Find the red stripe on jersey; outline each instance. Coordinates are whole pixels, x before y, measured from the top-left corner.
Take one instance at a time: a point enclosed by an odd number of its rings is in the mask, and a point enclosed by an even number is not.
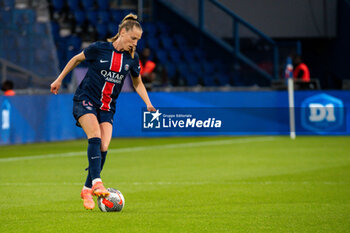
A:
[[[110,69],[110,70],[115,72],[119,72],[121,71],[123,58],[123,54],[119,53],[117,53],[113,51],[112,54]]]
[[[110,104],[112,100],[111,95],[113,91],[115,84],[113,83],[107,82],[106,81],[102,90],[102,95],[101,100],[102,104],[100,108],[101,110],[108,111],[110,110]]]

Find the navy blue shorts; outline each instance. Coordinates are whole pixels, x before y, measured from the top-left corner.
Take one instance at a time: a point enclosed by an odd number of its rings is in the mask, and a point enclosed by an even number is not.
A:
[[[78,127],[82,127],[81,126],[78,120],[80,117],[86,114],[92,113],[96,116],[99,123],[108,122],[112,124],[113,126],[113,122],[114,112],[110,111],[104,111],[98,108],[96,108],[88,98],[83,99],[85,100],[79,101],[73,100],[73,115],[76,120],[76,124]]]

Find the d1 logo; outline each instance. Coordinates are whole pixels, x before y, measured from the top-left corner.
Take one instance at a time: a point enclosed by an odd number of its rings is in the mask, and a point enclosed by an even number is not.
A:
[[[325,106],[321,104],[317,103],[310,103],[309,106],[310,111],[309,120],[312,122],[321,122],[325,120],[329,122],[333,122],[336,121],[336,118],[334,114],[334,104],[330,103],[325,105]]]
[[[303,101],[301,107],[301,122],[303,127],[311,131],[324,132],[338,129],[343,125],[344,115],[343,102],[339,99],[334,97],[327,94],[320,94],[308,98]]]

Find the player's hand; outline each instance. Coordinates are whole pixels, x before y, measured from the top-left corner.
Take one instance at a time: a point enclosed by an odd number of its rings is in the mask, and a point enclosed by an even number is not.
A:
[[[155,112],[156,110],[152,105],[148,105],[150,106],[147,106],[147,111],[150,112]]]
[[[50,89],[51,93],[52,93],[56,95],[57,95],[58,92],[60,88],[61,84],[61,82],[56,80],[57,81],[55,81],[50,85]]]

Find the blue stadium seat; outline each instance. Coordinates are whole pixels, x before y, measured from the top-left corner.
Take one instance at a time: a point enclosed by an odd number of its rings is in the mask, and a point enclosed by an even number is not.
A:
[[[185,85],[185,84],[187,77],[185,76],[189,75],[190,70],[189,72],[188,65],[185,63],[181,63],[176,66],[177,68],[177,76],[174,80],[174,84],[177,85]]]
[[[15,6],[15,0],[2,0],[2,3],[5,8],[14,8]]]
[[[183,63],[178,65],[178,69],[181,81],[182,80],[184,81],[182,82],[180,81],[179,85],[187,85],[192,86],[197,85],[198,81],[197,75],[191,72],[187,64],[185,63]]]
[[[57,55],[59,63],[60,69],[62,69],[65,64],[64,63],[66,60],[66,52],[65,50],[57,49]]]
[[[218,73],[216,76],[218,81],[220,85],[224,86],[225,85],[230,85],[231,81],[230,80],[230,76],[226,73]]]
[[[187,42],[187,41],[184,36],[183,36],[179,34],[175,34],[173,37],[175,44],[180,48],[186,47],[188,43]]]
[[[18,49],[24,49],[28,47],[28,39],[25,37],[16,37]]]
[[[55,41],[57,49],[57,51],[65,51],[67,46],[66,43],[66,39],[61,37],[59,37],[57,41]]]
[[[169,34],[170,32],[169,28],[165,23],[161,22],[156,22],[155,25],[158,33],[161,34]]]
[[[196,48],[193,50],[194,56],[196,59],[201,60],[206,58],[206,56],[203,50],[198,48]]]
[[[41,49],[37,49],[34,51],[35,55],[34,53],[35,57],[35,60],[41,62],[45,62],[46,60],[46,63],[49,59],[49,52],[47,50]]]
[[[191,50],[187,49],[183,50],[183,52],[184,60],[189,63],[195,62],[194,54]]]
[[[123,17],[123,12],[120,10],[111,10],[110,13],[110,17],[116,25],[114,26],[118,27],[119,23],[122,21]]]
[[[112,22],[111,21],[108,25],[108,33],[113,36],[117,34],[118,32],[118,25],[117,25]]]
[[[39,37],[38,39],[37,37],[36,43],[40,44],[40,46],[39,47],[35,47],[37,48],[45,50],[49,53],[51,53],[48,51],[51,51],[52,47],[51,41],[47,38],[49,37]]]
[[[57,22],[51,21],[51,32],[55,41],[59,38],[59,30],[60,30],[59,26]]]
[[[97,0],[96,3],[97,1],[97,5],[100,10],[108,10],[109,8],[109,0]]]
[[[14,23],[20,26],[25,25],[23,24],[30,25],[34,23],[36,19],[35,18],[35,13],[33,10],[29,9],[23,9],[19,10],[14,10]]]
[[[145,39],[141,38],[142,39],[138,41],[137,46],[137,51],[141,51],[140,52],[146,47]]]
[[[93,10],[95,6],[94,5],[94,0],[81,0],[81,3],[84,9],[87,10]]]
[[[190,62],[189,68],[191,72],[199,75],[202,75],[203,71],[200,63],[196,62],[192,62],[191,64]]]
[[[64,6],[64,1],[60,0],[52,0],[52,2],[51,0],[54,11],[58,12],[62,10]]]
[[[86,13],[86,17],[88,21],[91,25],[96,26],[98,22],[97,17],[97,12],[95,11],[87,11]]]
[[[211,75],[204,75],[203,77],[202,75],[203,84],[206,86],[217,86],[215,79],[215,77]]]
[[[83,11],[79,10],[75,11],[74,12],[74,17],[77,25],[80,26],[84,24],[85,19],[85,15]]]
[[[143,23],[142,26],[143,30],[147,35],[148,36],[155,36],[157,32],[157,28],[156,27],[153,23]]]
[[[182,74],[187,73],[189,72],[188,65],[185,63],[180,63],[182,64],[178,64],[177,68],[178,72],[182,75]]]
[[[188,74],[184,76],[185,82],[186,80],[186,85],[189,86],[195,86],[199,84],[199,76],[198,78],[197,74],[193,73],[188,73]]]
[[[18,57],[16,52],[13,51],[15,50],[6,49],[5,52],[5,59],[6,59],[14,63],[17,63],[18,61]]]
[[[210,75],[214,73],[214,66],[208,61],[204,61],[206,60],[202,61],[201,65],[203,70],[205,73]]]
[[[215,72],[224,72],[224,67],[225,67],[223,63],[223,62],[218,59],[213,59],[215,60],[211,61],[211,63],[214,68]]]
[[[66,44],[68,47],[72,47],[72,49],[76,50],[80,50],[81,48],[82,41],[81,41],[80,37],[76,36],[71,36],[67,38],[66,39]]]
[[[69,8],[71,11],[75,11],[80,10],[79,4],[79,0],[67,0],[67,4]],[[60,1],[63,2],[65,1]]]
[[[153,61],[156,60],[155,53],[151,51],[150,55],[149,55],[148,59]]]
[[[174,62],[175,63],[180,63],[182,59],[181,60],[181,55],[179,51],[175,49],[174,49],[170,51],[169,54],[170,60]]]
[[[173,79],[175,77],[176,73],[176,66],[172,63],[166,63],[165,66],[166,71],[168,76],[168,78]]]
[[[37,34],[43,35],[47,35],[48,34],[48,30],[47,25],[46,23],[35,23],[33,27],[33,31]]]
[[[31,58],[30,54],[31,56],[31,51],[28,49],[22,49],[20,52],[18,58],[17,56],[18,65],[19,65],[26,68],[30,68],[29,63],[29,59]],[[41,58],[39,57],[34,56],[34,60],[37,61]],[[35,53],[34,55],[36,55]]]
[[[0,9],[0,22],[4,22],[9,23],[7,22],[12,22],[13,11],[11,10],[6,10]]]
[[[108,23],[110,20],[110,15],[108,11],[102,10],[104,11],[100,10],[102,11],[98,11],[97,15],[98,19],[98,22],[101,23]]]
[[[164,63],[168,62],[168,55],[166,51],[162,50],[157,50],[156,52],[156,56],[160,62],[160,63]]]
[[[173,42],[171,38],[163,34],[163,35],[160,36],[160,41],[162,45],[162,46],[164,49],[173,50],[174,48]]]
[[[1,37],[1,38],[3,41],[3,45],[5,45],[4,48],[9,49],[16,49],[18,46],[17,40],[13,38],[17,38],[14,36],[10,36],[11,34],[8,36]]]
[[[63,63],[67,63],[69,60],[80,52],[79,50],[71,49],[68,48],[66,52],[66,61]]]
[[[104,23],[98,23],[96,26],[97,33],[98,37],[99,40],[103,40],[106,39],[108,31],[108,26]]]
[[[146,43],[149,48],[155,51],[159,49],[159,46],[158,39],[155,37],[148,36],[147,39],[147,43]]]

